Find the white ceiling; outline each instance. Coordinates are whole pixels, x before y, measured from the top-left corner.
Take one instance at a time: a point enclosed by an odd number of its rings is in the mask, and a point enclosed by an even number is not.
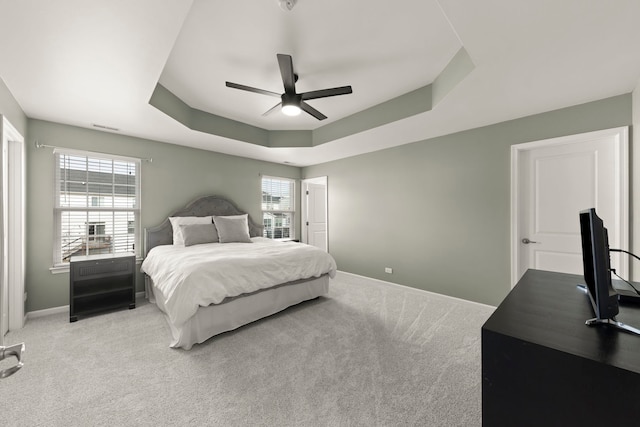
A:
[[[118,133],[258,159],[302,165],[314,164],[612,96],[632,91],[640,76],[640,0],[561,0],[406,0],[401,2],[376,0],[300,0],[291,12],[281,10],[277,0],[55,0],[0,0],[0,75],[28,117],[91,128],[94,123],[119,129]],[[188,129],[147,103],[158,82],[193,108],[270,130],[314,129],[431,83],[462,46],[468,53],[476,68],[430,111],[311,148],[268,148]],[[282,93],[276,53],[292,54],[299,92],[351,84],[354,94],[308,101],[329,118],[322,123],[305,114],[291,119],[278,112],[262,118],[262,113],[278,102],[277,98],[226,88],[225,80]]]

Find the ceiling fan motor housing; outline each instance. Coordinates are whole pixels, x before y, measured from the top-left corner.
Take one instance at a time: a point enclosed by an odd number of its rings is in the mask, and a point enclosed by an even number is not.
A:
[[[302,105],[302,96],[298,94],[294,93],[284,93],[281,97],[282,101],[281,103],[282,107],[282,111],[285,115],[290,116],[296,116],[300,114]]]
[[[283,93],[281,97],[283,106],[287,105],[291,105],[296,106],[300,108],[302,97],[300,94],[290,93]]]

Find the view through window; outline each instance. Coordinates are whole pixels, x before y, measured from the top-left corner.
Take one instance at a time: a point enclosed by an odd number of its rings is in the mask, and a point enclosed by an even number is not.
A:
[[[272,239],[293,239],[295,235],[294,225],[295,203],[294,197],[295,189],[295,181],[290,179],[264,176],[262,179],[262,203],[263,221],[264,229],[263,236]]]

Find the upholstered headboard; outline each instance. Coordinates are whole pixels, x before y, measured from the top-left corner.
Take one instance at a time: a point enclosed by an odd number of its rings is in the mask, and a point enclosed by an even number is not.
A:
[[[240,210],[230,201],[222,197],[216,196],[206,196],[195,200],[182,209],[176,211],[169,215],[160,225],[149,228],[145,228],[144,241],[144,253],[145,257],[152,248],[159,245],[169,245],[173,244],[173,230],[170,222],[169,217],[202,216],[210,216],[208,215],[220,216],[246,214]],[[263,226],[255,224],[249,216],[249,233],[251,237],[263,236]]]

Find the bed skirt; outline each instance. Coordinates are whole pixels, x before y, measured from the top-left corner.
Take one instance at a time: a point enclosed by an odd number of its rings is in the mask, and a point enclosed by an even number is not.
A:
[[[179,328],[174,326],[165,314],[172,333],[172,339],[170,347],[189,350],[194,344],[203,342],[215,335],[236,329],[242,326],[281,311],[293,305],[327,294],[329,286],[329,275],[325,274],[317,278],[308,279],[291,282],[243,296],[235,297],[218,304],[199,308],[195,315]],[[147,282],[147,294],[150,301],[155,303],[163,312],[165,311],[160,299],[154,298],[152,294],[153,286]]]

